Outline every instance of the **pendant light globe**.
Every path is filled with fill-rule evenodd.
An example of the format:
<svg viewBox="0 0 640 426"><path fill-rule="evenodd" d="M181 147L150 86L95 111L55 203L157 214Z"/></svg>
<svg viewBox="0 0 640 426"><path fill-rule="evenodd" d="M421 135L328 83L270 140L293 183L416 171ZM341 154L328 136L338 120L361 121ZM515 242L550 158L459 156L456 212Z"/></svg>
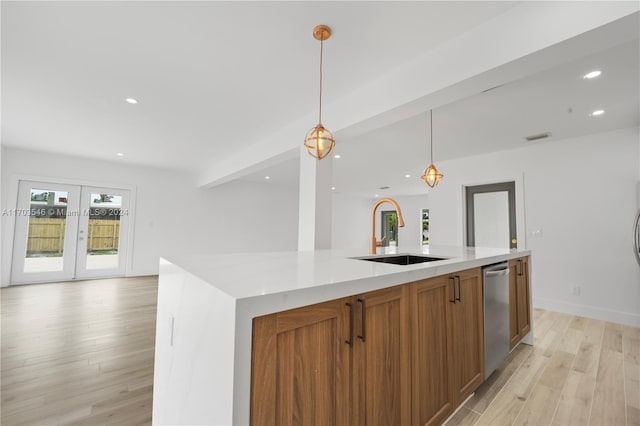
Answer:
<svg viewBox="0 0 640 426"><path fill-rule="evenodd" d="M423 172L421 178L429 187L433 188L437 185L444 176L442 173L440 173L433 163L433 127L432 110L430 110L430 164Z"/></svg>

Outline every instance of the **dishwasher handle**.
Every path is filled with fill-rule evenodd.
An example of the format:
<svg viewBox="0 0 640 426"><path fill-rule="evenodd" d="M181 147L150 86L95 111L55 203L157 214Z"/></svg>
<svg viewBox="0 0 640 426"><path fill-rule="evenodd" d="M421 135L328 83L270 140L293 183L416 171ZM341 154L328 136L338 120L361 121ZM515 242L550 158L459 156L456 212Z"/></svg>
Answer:
<svg viewBox="0 0 640 426"><path fill-rule="evenodd" d="M509 269L510 268L506 267L504 269L492 270L488 270L484 272L485 276L488 277L492 277L509 275Z"/></svg>

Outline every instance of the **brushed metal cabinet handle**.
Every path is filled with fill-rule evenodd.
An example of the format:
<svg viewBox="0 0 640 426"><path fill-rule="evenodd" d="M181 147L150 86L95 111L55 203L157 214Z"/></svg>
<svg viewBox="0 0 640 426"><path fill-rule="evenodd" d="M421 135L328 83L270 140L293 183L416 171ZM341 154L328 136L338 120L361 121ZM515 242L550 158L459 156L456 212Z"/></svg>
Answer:
<svg viewBox="0 0 640 426"><path fill-rule="evenodd" d="M456 302L455 293L455 278L453 277L449 277L450 285L450 303L454 303Z"/></svg>
<svg viewBox="0 0 640 426"><path fill-rule="evenodd" d="M357 299L358 302L362 304L361 317L361 335L358 335L358 339L359 337L364 343L366 340L366 300L362 299Z"/></svg>
<svg viewBox="0 0 640 426"><path fill-rule="evenodd" d="M456 298L456 302L461 302L461 298L460 283L460 276L455 276L456 288L456 292L457 294Z"/></svg>
<svg viewBox="0 0 640 426"><path fill-rule="evenodd" d="M352 303L345 303L347 304L345 305L349 307L349 339L345 341L349 346L353 346L354 328L354 307Z"/></svg>

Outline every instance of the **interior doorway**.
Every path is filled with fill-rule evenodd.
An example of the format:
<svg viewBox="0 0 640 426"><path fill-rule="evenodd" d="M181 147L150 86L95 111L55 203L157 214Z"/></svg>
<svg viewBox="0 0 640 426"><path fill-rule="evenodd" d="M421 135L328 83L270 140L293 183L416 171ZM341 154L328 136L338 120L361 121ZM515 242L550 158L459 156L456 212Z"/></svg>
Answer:
<svg viewBox="0 0 640 426"><path fill-rule="evenodd" d="M11 277L11 284L18 284L118 276L125 276L126 268L130 194L128 190L23 180L19 182Z"/></svg>
<svg viewBox="0 0 640 426"><path fill-rule="evenodd" d="M390 211L381 211L381 229L382 241L383 247L394 246L398 246L398 231L397 212L394 210Z"/></svg>
<svg viewBox="0 0 640 426"><path fill-rule="evenodd" d="M517 242L515 196L515 182L505 182L500 183L465 187L466 211L466 237L468 246L504 248L517 248Z"/></svg>

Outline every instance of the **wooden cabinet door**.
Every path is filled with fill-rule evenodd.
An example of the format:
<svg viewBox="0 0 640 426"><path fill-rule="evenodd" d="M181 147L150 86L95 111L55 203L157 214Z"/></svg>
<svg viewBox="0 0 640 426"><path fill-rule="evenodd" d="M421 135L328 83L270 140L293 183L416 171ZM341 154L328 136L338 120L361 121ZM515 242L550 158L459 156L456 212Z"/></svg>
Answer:
<svg viewBox="0 0 640 426"><path fill-rule="evenodd" d="M350 347L347 341L349 337L349 299L340 299L319 304L256 318L253 322L253 334L251 396L251 424L279 426L294 425L350 425Z"/></svg>
<svg viewBox="0 0 640 426"><path fill-rule="evenodd" d="M517 308L518 314L517 325L520 338L524 337L530 330L530 315L529 292L529 284L528 279L529 275L528 264L528 257L523 257L525 258L518 259L520 263L517 278Z"/></svg>
<svg viewBox="0 0 640 426"><path fill-rule="evenodd" d="M448 305L454 303L454 288L448 277L444 276L416 282L411 285L411 318L412 340L412 422L413 426L440 425L453 411L454 407L452 401L453 392L452 388L453 378L451 342L451 326Z"/></svg>
<svg viewBox="0 0 640 426"><path fill-rule="evenodd" d="M408 294L410 285L399 286L372 292L354 297L356 305L356 337L353 349L353 407L354 425L377 425L400 426L409 425L411 420L410 331Z"/></svg>
<svg viewBox="0 0 640 426"><path fill-rule="evenodd" d="M453 385L454 395L453 400L455 405L461 402L475 390L484 380L484 351L483 328L483 310L481 272L480 268L460 272L452 275L454 285L457 280L456 303L450 305L452 329L452 347L454 386Z"/></svg>
<svg viewBox="0 0 640 426"><path fill-rule="evenodd" d="M520 336L518 324L518 294L517 290L518 284L517 285L518 275L518 260L510 260L509 263L509 337L509 346L511 350L520 340Z"/></svg>

